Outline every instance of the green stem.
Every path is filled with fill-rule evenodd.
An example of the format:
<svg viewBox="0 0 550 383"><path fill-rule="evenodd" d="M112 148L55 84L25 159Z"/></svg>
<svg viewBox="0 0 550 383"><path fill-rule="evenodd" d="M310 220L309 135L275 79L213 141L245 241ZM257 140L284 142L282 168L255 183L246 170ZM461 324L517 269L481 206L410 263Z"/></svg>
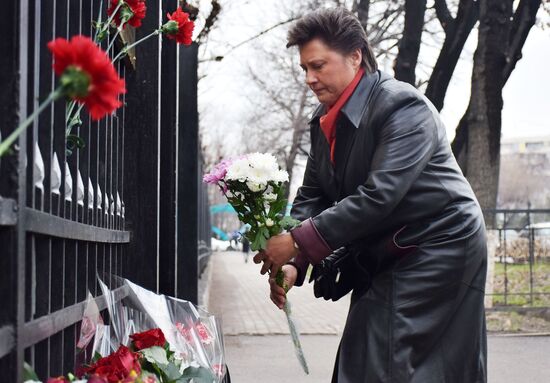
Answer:
<svg viewBox="0 0 550 383"><path fill-rule="evenodd" d="M127 53L128 50L136 46L152 37L157 35L160 33L160 29L157 29L150 34L131 44L121 49L121 51L116 55L112 61L114 62L120 58Z"/></svg>
<svg viewBox="0 0 550 383"><path fill-rule="evenodd" d="M102 23L100 28L96 31L93 42L98 43L98 36L108 31L113 20L117 13L120 9L125 3L123 0L119 0L119 1L116 7L111 15L104 24ZM100 7L100 9L98 19L98 23L101 23L101 13L103 2L102 0Z"/></svg>
<svg viewBox="0 0 550 383"><path fill-rule="evenodd" d="M121 32L123 28L125 22L122 22L120 26L118 28L117 26L117 31L116 33L111 40L107 48L106 53L109 54L109 52L117 38Z"/></svg>
<svg viewBox="0 0 550 383"><path fill-rule="evenodd" d="M275 279L276 280L276 284L281 287L285 290L285 294L289 291L288 286L284 284L284 274L281 268L277 272Z"/></svg>
<svg viewBox="0 0 550 383"><path fill-rule="evenodd" d="M99 7L97 22L97 23L101 23L102 17L103 0L101 0ZM96 29L93 41L96 43L97 43L97 38L99 34L99 29Z"/></svg>
<svg viewBox="0 0 550 383"><path fill-rule="evenodd" d="M76 123L75 119L78 119L80 115L80 113L84 106L83 104L80 104L79 107L72 117L67 121L66 126L66 135L68 135L71 133L72 129L72 128Z"/></svg>
<svg viewBox="0 0 550 383"><path fill-rule="evenodd" d="M0 157L7 151L12 144L17 138L34 120L48 105L57 99L61 96L63 92L63 88L59 87L51 93L45 101L40 104L38 108L19 125L4 141L0 142Z"/></svg>
<svg viewBox="0 0 550 383"><path fill-rule="evenodd" d="M106 31L109 27L110 27L119 9L124 5L124 1L120 0L117 5L115 9L109 18L108 18L106 23L105 24L106 26L104 27Z"/></svg>
<svg viewBox="0 0 550 383"><path fill-rule="evenodd" d="M75 100L71 100L68 104L66 115L66 124L68 124L71 119L71 115L75 105L76 105L76 101Z"/></svg>

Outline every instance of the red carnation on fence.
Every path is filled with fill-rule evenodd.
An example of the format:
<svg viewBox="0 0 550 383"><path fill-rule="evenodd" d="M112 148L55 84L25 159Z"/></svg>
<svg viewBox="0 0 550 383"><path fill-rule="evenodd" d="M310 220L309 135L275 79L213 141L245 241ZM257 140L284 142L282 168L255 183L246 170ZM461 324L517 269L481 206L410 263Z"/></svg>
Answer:
<svg viewBox="0 0 550 383"><path fill-rule="evenodd" d="M108 56L90 38L81 35L73 37L69 40L58 38L48 43L48 47L53 55L54 62L53 67L56 74L61 76L61 84L67 96L86 106L92 118L98 120L115 110L123 104L118 100L119 95L126 92L124 80L120 78Z"/></svg>
<svg viewBox="0 0 550 383"><path fill-rule="evenodd" d="M170 21L163 26L164 31L169 39L174 39L179 44L190 45L192 42L192 35L194 28L194 22L189 19L189 14L182 11L181 7L179 7L172 14L168 13L167 16Z"/></svg>
<svg viewBox="0 0 550 383"><path fill-rule="evenodd" d="M112 17L114 13L113 22L118 26L122 25L122 29L128 24L134 27L141 27L141 20L146 16L146 6L144 0L123 0L119 6L119 0L111 0L111 5L107 11L108 16Z"/></svg>

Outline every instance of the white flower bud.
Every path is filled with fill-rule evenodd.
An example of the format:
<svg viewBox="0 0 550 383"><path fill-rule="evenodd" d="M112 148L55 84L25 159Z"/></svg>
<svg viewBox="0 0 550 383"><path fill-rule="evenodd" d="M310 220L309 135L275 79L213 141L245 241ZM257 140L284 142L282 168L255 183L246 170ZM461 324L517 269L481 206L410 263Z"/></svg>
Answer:
<svg viewBox="0 0 550 383"><path fill-rule="evenodd" d="M265 222L265 225L268 227L272 227L274 223L272 219L268 218L267 218Z"/></svg>

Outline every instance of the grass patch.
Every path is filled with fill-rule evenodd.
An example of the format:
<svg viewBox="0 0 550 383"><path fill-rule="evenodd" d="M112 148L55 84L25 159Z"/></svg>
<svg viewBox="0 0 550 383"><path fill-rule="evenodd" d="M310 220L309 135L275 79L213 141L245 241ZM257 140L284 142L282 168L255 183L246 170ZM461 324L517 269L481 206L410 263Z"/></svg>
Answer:
<svg viewBox="0 0 550 383"><path fill-rule="evenodd" d="M545 262L537 262L530 268L529 264L511 264L495 263L493 287L493 305L531 306L538 307L550 306L550 264ZM507 297L504 296L507 292Z"/></svg>

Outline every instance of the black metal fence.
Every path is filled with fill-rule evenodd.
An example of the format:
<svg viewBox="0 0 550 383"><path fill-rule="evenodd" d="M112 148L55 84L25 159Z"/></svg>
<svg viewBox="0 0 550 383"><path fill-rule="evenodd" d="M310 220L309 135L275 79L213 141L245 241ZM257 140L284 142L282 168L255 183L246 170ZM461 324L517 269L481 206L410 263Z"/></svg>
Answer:
<svg viewBox="0 0 550 383"><path fill-rule="evenodd" d="M75 366L75 347L87 292L99 296L95 273L110 273L124 276L152 290L197 302L197 278L210 253L208 203L200 180L201 166L199 153L197 103L197 46L182 48L160 38L147 41L136 48L136 61L116 64L120 74L126 80L128 92L123 99L125 105L110 116L98 122L91 122L83 112L83 124L74 132L86 142L85 147L66 154L65 100L56 102L36 119L31 127L20 138L12 153L0 159L0 286L0 369L3 382L20 382L24 360L32 365L42 379L71 371ZM46 43L56 37L69 37L77 34L92 35L91 21L98 15L100 3L105 10L108 1L94 0L21 0L4 3L0 15L0 134L5 138L55 87L50 55L46 48ZM148 14L141 29L136 30L136 38L159 27L158 15L177 8L177 0L147 2ZM100 296L97 301L101 309L106 307Z"/></svg>
<svg viewBox="0 0 550 383"><path fill-rule="evenodd" d="M528 208L511 210L502 209L493 211L495 219L493 225L488 227L489 237L489 246L494 254L494 267L492 277L492 291L487 292L492 298L494 308L499 309L513 307L550 307L550 210Z"/></svg>

